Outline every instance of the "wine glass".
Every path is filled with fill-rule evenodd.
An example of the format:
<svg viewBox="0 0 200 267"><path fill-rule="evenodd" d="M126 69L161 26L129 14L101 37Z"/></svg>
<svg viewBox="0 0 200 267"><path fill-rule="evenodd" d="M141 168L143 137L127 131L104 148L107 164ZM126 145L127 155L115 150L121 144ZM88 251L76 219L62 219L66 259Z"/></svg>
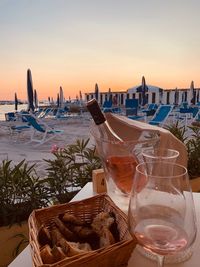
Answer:
<svg viewBox="0 0 200 267"><path fill-rule="evenodd" d="M197 230L193 199L186 168L180 165L168 162L158 161L153 161L151 170L148 169L145 162L137 165L132 190L130 196L128 219L130 233L138 240L138 244L155 255L158 260L158 266L162 267L166 255L174 255L191 247L195 239Z"/></svg>
<svg viewBox="0 0 200 267"><path fill-rule="evenodd" d="M179 155L179 152L176 150L167 148L163 148L151 147L153 148L149 148L143 149L142 153L143 159L146 162L159 161L165 161L175 163Z"/></svg>
<svg viewBox="0 0 200 267"><path fill-rule="evenodd" d="M146 164L146 168L148 168L150 172L152 168L152 164L150 164L154 161L161 161L175 163L179 155L179 153L177 150L165 148L152 147L150 148L146 148L142 150L142 157L144 161Z"/></svg>
<svg viewBox="0 0 200 267"><path fill-rule="evenodd" d="M142 154L143 159L146 164L146 168L149 168L149 174L153 166L151 163L154 161L161 161L175 163L180 154L177 150L165 148L158 148L154 146L155 147L147 148L143 149ZM170 264L172 263L176 263L184 261L188 259L192 254L192 248L188 248L181 252L177 253L174 255L166 256L165 258L165 262ZM156 260L156 258L154 254L140 246L138 246L137 249L139 253L148 258L152 260ZM173 167L172 169L170 164L170 171L173 175ZM169 176L169 171L168 174Z"/></svg>

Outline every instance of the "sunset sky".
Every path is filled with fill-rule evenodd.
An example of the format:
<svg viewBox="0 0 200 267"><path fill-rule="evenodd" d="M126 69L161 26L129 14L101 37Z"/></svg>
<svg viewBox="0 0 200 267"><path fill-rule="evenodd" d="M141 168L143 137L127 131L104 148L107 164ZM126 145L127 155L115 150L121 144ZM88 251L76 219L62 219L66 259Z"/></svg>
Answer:
<svg viewBox="0 0 200 267"><path fill-rule="evenodd" d="M32 70L33 86L37 90L39 99L46 99L50 96L56 98L60 86L63 87L65 98L74 98L78 95L80 90L84 93L94 91L95 83L99 84L100 91L115 90L126 90L131 87L141 84L142 75L145 76L147 84L154 85L164 88L188 88L193 79L196 87L200 87L200 0L170 0L166 1L158 0L0 0L0 100L13 99L16 91L19 99L26 99L26 73L28 68Z"/></svg>

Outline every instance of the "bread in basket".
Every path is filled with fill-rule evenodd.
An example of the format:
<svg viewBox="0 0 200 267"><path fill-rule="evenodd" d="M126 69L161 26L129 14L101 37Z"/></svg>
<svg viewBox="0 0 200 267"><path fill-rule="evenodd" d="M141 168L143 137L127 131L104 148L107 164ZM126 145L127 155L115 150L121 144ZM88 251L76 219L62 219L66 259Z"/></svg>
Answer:
<svg viewBox="0 0 200 267"><path fill-rule="evenodd" d="M56 205L46 208L40 209L33 211L29 218L29 237L32 259L34 267L59 267L96 267L111 267L126 266L132 252L136 245L136 241L131 236L128 230L127 217L113 202L106 194L101 194L90 198L79 201L71 202L66 204ZM91 224L97 215L104 212L115 215L114 216L117 227L119 236L119 241L105 247L96 249L82 254L69 257L62 257L63 259L53 263L45 264L41 256L41 244L38 238L40 230L43 225L51 226L60 216L67 213L68 214L76 216L81 223Z"/></svg>

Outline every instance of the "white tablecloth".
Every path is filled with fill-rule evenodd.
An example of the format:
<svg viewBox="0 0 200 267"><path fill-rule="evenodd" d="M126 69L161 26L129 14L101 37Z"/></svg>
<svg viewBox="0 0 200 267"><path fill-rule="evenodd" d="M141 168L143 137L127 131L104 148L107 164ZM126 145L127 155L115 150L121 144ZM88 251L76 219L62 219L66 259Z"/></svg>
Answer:
<svg viewBox="0 0 200 267"><path fill-rule="evenodd" d="M194 200L195 204L195 208L196 212L198 229L197 233L197 237L193 247L193 253L191 257L191 258L184 262L177 264L171 264L167 266L176 267L199 267L200 265L200 229L200 193L193 193ZM152 267L157 266L156 262L150 260L144 257L135 249L130 259L127 267ZM9 266L10 267L31 267L32 265L31 255L29 246L27 246L18 256ZM94 195L92 188L92 183L89 183L85 185L85 186L73 199L73 201L78 200L79 200L90 197ZM167 265L166 263L165 266Z"/></svg>

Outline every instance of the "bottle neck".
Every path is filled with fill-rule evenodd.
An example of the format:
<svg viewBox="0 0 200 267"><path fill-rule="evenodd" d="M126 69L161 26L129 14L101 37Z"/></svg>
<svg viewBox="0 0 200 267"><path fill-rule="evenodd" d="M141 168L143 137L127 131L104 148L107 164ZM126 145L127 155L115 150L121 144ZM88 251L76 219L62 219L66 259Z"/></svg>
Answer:
<svg viewBox="0 0 200 267"><path fill-rule="evenodd" d="M105 138L106 139L114 141L118 141L122 142L123 141L112 129L107 121L107 119L105 122L98 125L98 126L101 136Z"/></svg>
<svg viewBox="0 0 200 267"><path fill-rule="evenodd" d="M98 128L102 139L105 139L115 141L122 141L122 140L112 129L106 119L106 118L102 112L100 107L96 99L91 99L93 100L88 101L87 106L88 110L90 113L94 121Z"/></svg>

